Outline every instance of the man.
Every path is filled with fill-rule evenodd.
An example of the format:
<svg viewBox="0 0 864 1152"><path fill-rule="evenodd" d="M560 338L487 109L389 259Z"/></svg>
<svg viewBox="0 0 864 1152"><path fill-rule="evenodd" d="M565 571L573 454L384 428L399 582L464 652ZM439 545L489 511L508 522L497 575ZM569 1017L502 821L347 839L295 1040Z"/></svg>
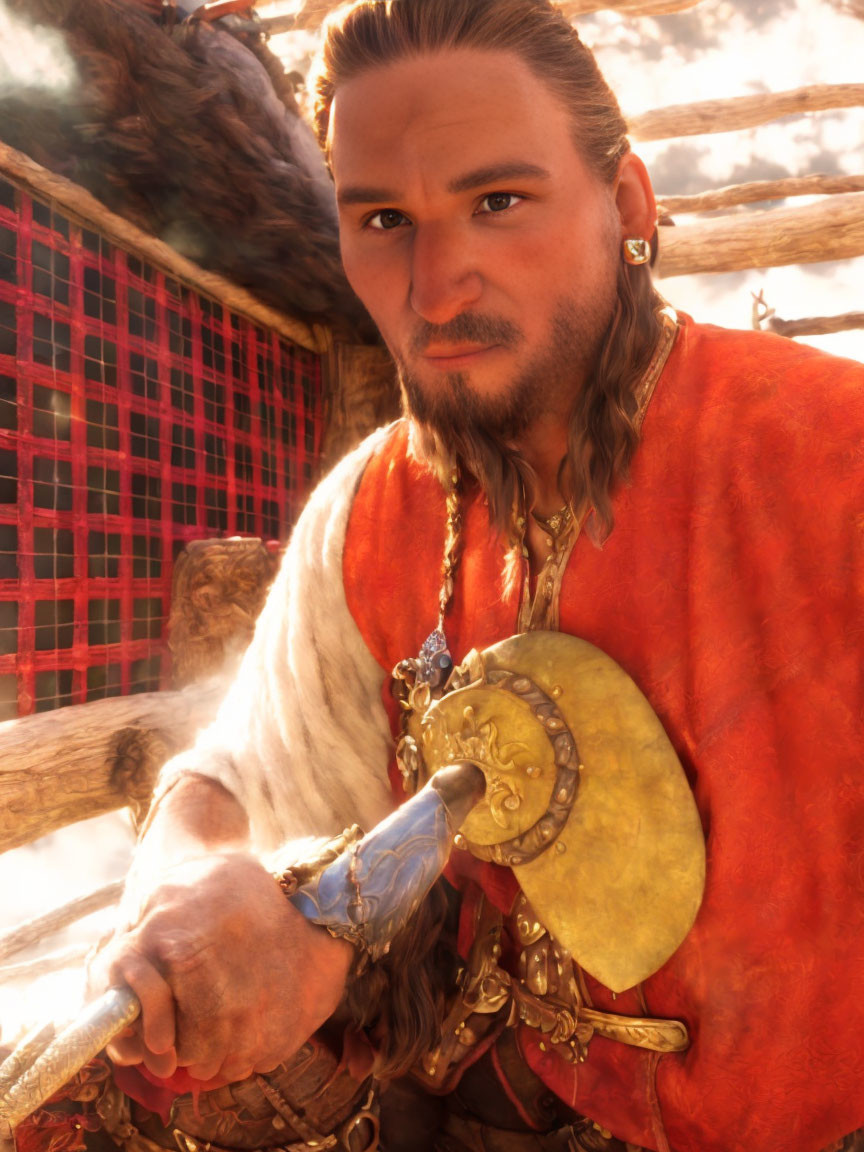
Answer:
<svg viewBox="0 0 864 1152"><path fill-rule="evenodd" d="M110 979L128 982L143 1002L141 1029L114 1044L114 1060L169 1078L179 1065L199 1080L237 1080L282 1062L337 1009L354 955L350 945L303 921L253 853L293 836L375 824L393 803L387 769L400 721L389 691L391 669L416 653L439 622L454 660L522 630L555 628L591 641L621 664L649 698L688 773L708 841L706 897L693 930L661 971L618 997L582 972L573 976L580 1005L649 1022L683 1019L692 1037L688 1051L665 1055L596 1035L575 1058L528 1025L506 1031L473 1067L497 1082L499 1104L472 1112L468 1058L450 1083L463 1125L440 1136L439 1148L504 1147L490 1111L544 1129L513 1083L548 1086L565 1107L549 1130L573 1121L570 1146L710 1152L820 1152L864 1125L864 1051L859 1041L864 991L864 789L860 769L861 432L864 427L864 370L775 338L705 329L662 310L647 269L656 211L646 169L629 150L623 119L590 54L546 0L362 0L330 27L318 82L317 128L334 176L345 269L398 363L409 420L370 439L326 479L301 519L243 668L214 729L165 770L125 898L129 927L105 959ZM466 960L483 916L497 917L500 962L517 974L519 893L510 870L455 852L450 877L462 895L461 951Z"/></svg>

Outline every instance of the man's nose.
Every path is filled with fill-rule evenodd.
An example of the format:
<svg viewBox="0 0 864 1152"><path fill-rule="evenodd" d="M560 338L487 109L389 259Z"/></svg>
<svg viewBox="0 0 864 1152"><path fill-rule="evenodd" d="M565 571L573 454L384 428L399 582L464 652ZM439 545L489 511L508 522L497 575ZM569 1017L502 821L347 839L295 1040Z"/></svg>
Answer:
<svg viewBox="0 0 864 1152"><path fill-rule="evenodd" d="M432 324L443 324L477 303L482 292L482 278L473 261L471 245L463 229L442 224L416 225L412 239L411 277L409 301L413 311Z"/></svg>

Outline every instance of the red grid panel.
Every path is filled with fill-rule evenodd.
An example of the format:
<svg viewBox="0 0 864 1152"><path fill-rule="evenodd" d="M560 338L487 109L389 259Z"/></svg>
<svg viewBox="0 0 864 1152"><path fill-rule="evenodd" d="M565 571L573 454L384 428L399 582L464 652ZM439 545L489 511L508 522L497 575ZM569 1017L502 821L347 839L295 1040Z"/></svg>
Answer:
<svg viewBox="0 0 864 1152"><path fill-rule="evenodd" d="M165 682L167 653L162 634L169 607L173 561L184 544L193 539L236 534L285 539L316 473L324 426L320 359L165 275L0 178L0 719L107 696L154 689Z"/></svg>

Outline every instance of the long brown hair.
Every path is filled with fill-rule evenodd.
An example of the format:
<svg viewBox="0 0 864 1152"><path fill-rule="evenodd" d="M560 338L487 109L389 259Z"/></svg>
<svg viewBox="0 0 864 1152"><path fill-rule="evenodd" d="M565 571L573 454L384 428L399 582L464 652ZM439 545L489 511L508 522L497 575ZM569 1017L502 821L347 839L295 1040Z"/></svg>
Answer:
<svg viewBox="0 0 864 1152"><path fill-rule="evenodd" d="M574 143L590 168L608 185L614 183L621 159L630 149L624 117L592 54L558 9L548 0L360 0L332 14L314 75L315 104L314 125L319 142L326 151L332 101L338 87L359 74L412 56L462 48L511 52L520 58L572 114ZM638 441L636 392L660 335L659 297L652 287L649 269L621 263L615 309L584 387L575 396L569 427L567 456L562 462L559 481L564 497L576 511L586 502L594 509L593 535L600 541L611 531L613 520L610 494L617 479L625 477ZM426 457L444 473L450 470L452 452L477 479L488 498L492 521L499 528L512 531L512 512L531 473L515 449L480 431L463 429L456 445L422 424L413 440Z"/></svg>

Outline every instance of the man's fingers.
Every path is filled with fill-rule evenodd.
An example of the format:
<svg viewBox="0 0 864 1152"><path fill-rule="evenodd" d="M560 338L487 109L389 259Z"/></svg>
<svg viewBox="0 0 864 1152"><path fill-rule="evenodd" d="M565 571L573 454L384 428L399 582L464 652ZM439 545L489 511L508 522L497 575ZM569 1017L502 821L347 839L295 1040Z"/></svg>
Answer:
<svg viewBox="0 0 864 1152"><path fill-rule="evenodd" d="M247 1061L233 1057L228 1057L223 1063L217 1073L219 1079L228 1083L235 1083L246 1079L253 1075L255 1068Z"/></svg>
<svg viewBox="0 0 864 1152"><path fill-rule="evenodd" d="M198 1080L232 1081L272 1070L314 1032L339 1002L353 951L348 943L333 940L324 930L310 925L282 896L269 873L253 857L234 853L212 858L197 858L175 867L156 884L137 925L116 937L98 960L105 984L126 984L141 1001L142 1014L132 1034L116 1038L109 1053L118 1064L144 1063L151 1073L165 1079L181 1066ZM300 991L287 997L282 990L293 985L298 971L310 974Z"/></svg>
<svg viewBox="0 0 864 1152"><path fill-rule="evenodd" d="M174 1049L176 1038L175 1002L170 986L156 968L138 952L129 950L117 956L111 966L111 978L116 983L122 982L128 985L137 996L141 1004L141 1017L137 1029L146 1050L156 1055L169 1053Z"/></svg>
<svg viewBox="0 0 864 1152"><path fill-rule="evenodd" d="M250 1074L255 1073L255 1074L266 1075L273 1072L289 1059L294 1053L284 1051L278 1056L273 1055L260 1059L251 1070Z"/></svg>
<svg viewBox="0 0 864 1152"><path fill-rule="evenodd" d="M205 1083L216 1078L220 1074L220 1070L222 1066L222 1061L217 1058L209 1061L191 1064L187 1066L187 1070L190 1076ZM232 1079L236 1079L239 1077L233 1077Z"/></svg>
<svg viewBox="0 0 864 1152"><path fill-rule="evenodd" d="M156 1054L145 1050L142 1058L145 1066L154 1076L165 1079L173 1075L177 1068L176 1051L172 1048L168 1052Z"/></svg>
<svg viewBox="0 0 864 1152"><path fill-rule="evenodd" d="M141 1036L131 1029L127 1029L106 1046L106 1052L113 1063L122 1066L127 1066L141 1063L145 1057L146 1051Z"/></svg>
<svg viewBox="0 0 864 1152"><path fill-rule="evenodd" d="M128 1029L122 1034L114 1039L106 1048L106 1052L113 1063L123 1066L143 1064L156 1076L164 1079L173 1075L177 1068L176 1051L172 1048L163 1053L154 1053L148 1050L141 1036L132 1029Z"/></svg>

